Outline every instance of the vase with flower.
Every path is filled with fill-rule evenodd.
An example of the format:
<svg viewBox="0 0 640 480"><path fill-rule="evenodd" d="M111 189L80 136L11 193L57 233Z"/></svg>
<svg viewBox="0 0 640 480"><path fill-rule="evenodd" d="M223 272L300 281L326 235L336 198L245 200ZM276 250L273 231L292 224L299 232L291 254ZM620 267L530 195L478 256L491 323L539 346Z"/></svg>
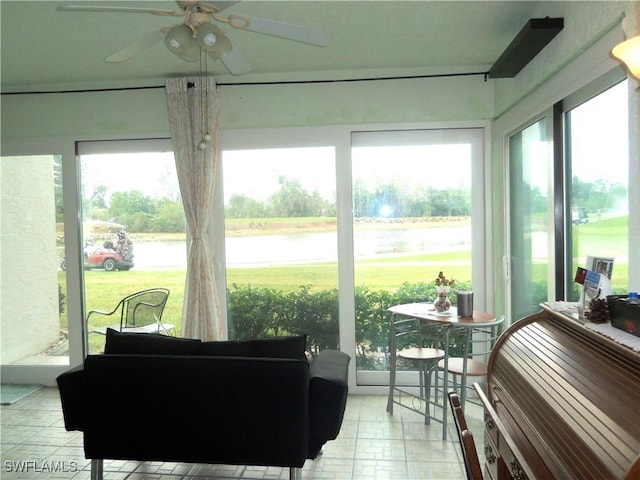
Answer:
<svg viewBox="0 0 640 480"><path fill-rule="evenodd" d="M433 304L436 311L439 312L446 312L451 308L452 304L449 298L449 294L451 286L454 286L455 280L446 278L442 271L441 271L435 281L435 285L437 296Z"/></svg>

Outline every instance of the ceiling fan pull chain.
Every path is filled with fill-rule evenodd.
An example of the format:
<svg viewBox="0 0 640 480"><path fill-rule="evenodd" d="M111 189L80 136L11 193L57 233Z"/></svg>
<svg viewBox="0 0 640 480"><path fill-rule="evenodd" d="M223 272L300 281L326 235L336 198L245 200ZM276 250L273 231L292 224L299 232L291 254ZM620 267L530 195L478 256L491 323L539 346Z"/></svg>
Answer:
<svg viewBox="0 0 640 480"><path fill-rule="evenodd" d="M199 150L204 151L211 140L211 136L208 128L209 116L208 84L207 63L207 55L203 48L200 48L200 79L201 83L200 94L201 116L201 131L204 132L203 138L198 146Z"/></svg>
<svg viewBox="0 0 640 480"><path fill-rule="evenodd" d="M204 139L207 143L211 141L212 138L208 127L210 122L209 113L209 93L208 70L208 61L207 56L205 52L203 52L204 64L204 72L205 102L205 121L203 130L205 131Z"/></svg>

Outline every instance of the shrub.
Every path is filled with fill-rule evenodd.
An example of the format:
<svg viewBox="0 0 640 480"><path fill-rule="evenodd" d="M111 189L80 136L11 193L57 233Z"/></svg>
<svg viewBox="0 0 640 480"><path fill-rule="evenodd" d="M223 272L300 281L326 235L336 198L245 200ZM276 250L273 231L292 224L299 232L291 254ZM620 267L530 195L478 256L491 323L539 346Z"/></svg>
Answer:
<svg viewBox="0 0 640 480"><path fill-rule="evenodd" d="M308 352L313 356L323 349L339 349L339 313L337 289L313 291L309 285L300 286L297 290L287 292L269 288L233 284L227 295L227 304L229 324L229 339L236 340L261 337L308 334ZM364 286L357 287L355 292L356 358L358 368L379 370L386 368L386 358L388 354L389 328L389 308L397 304L426 301L435 298L435 284L404 282L396 292L381 290L374 291ZM460 342L452 337L453 352ZM459 288L468 289L470 285L460 284ZM455 304L455 290L452 290L452 300Z"/></svg>

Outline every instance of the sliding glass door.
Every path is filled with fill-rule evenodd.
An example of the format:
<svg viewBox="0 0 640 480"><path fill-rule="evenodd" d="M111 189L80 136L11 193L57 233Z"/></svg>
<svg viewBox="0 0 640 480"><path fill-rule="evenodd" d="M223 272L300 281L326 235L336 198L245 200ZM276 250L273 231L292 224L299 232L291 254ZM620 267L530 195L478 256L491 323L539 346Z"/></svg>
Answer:
<svg viewBox="0 0 640 480"><path fill-rule="evenodd" d="M258 148L250 150L224 150L222 154L224 201L228 325L231 339L285 335L307 334L307 348L312 354L327 348L339 348L338 285L335 148L330 146L292 147L279 148Z"/></svg>
<svg viewBox="0 0 640 480"><path fill-rule="evenodd" d="M178 183L171 142L159 140L112 142L83 142L78 145L82 210L82 255L85 316L89 353L99 353L104 349L105 329L109 327L119 328L120 315L86 315L93 310L111 312L123 297L142 290L158 287L168 288L170 293L162 318L163 323L176 325L176 334L180 336L186 271L186 223Z"/></svg>
<svg viewBox="0 0 640 480"><path fill-rule="evenodd" d="M353 133L351 153L353 192L353 238L355 281L355 320L357 377L358 384L384 384L388 380L389 316L387 308L399 303L435 301L435 282L440 271L457 283L451 294L454 300L456 288L475 291L477 303L481 309L484 287L478 279L483 273L481 264L473 261L482 258L483 241L481 237L482 193L483 129L466 129L418 130Z"/></svg>
<svg viewBox="0 0 640 480"><path fill-rule="evenodd" d="M550 122L547 117L543 117L533 124L511 136L508 143L509 155L509 205L510 257L507 262L510 278L511 319L515 321L539 310L539 304L553 297L555 281L553 247L554 243L553 191L552 187L553 173L553 162L551 145Z"/></svg>
<svg viewBox="0 0 640 480"><path fill-rule="evenodd" d="M456 280L461 288L474 288L478 309L486 308L484 205L484 128L464 128L355 132L346 128L221 132L220 172L216 203L224 217L223 225L215 212L212 227L215 257L225 260L227 310L230 339L239 339L260 336L307 334L309 354L328 348L339 348L353 356L357 385L387 385L388 377L389 307L396 303L434 300L433 282L441 270Z"/></svg>
<svg viewBox="0 0 640 480"><path fill-rule="evenodd" d="M570 104L566 113L567 163L571 176L568 180L570 222L567 226L570 268L573 273L578 266L595 269L595 265L587 264L587 257L613 260L613 268L607 269L615 293L626 294L628 289L629 246L628 242L629 196L628 81L624 81L575 106ZM569 275L569 300L575 301L579 300L579 287L573 281L573 276Z"/></svg>
<svg viewBox="0 0 640 480"><path fill-rule="evenodd" d="M538 310L541 302L560 300L579 301L581 286L574 281L577 267L599 270L598 265L606 265L605 272L610 277L613 293L626 293L628 286L628 230L629 194L628 81L620 81L620 72L612 72L555 105L555 116L547 113L525 128L511 135L508 140L509 164L509 241L510 255L506 263L509 282L511 319L515 321Z"/></svg>

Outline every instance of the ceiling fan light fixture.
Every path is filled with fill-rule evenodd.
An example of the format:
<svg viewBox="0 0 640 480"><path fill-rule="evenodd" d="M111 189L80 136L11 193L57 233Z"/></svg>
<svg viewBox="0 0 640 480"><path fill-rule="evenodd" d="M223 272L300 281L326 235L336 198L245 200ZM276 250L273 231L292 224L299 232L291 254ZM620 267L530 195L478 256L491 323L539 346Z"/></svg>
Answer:
<svg viewBox="0 0 640 480"><path fill-rule="evenodd" d="M214 46L217 40L216 35L212 33L208 33L202 37L201 41L201 45L205 48L209 48Z"/></svg>
<svg viewBox="0 0 640 480"><path fill-rule="evenodd" d="M232 48L232 44L222 29L211 23L203 23L198 28L196 36L196 42L211 58L218 59Z"/></svg>
<svg viewBox="0 0 640 480"><path fill-rule="evenodd" d="M176 17L183 17L182 24L163 27L148 35L128 45L105 58L107 63L117 63L125 61L163 40L167 49L185 61L194 62L199 61L206 66L206 59L219 60L232 75L239 75L247 73L251 70L251 64L227 36L226 31L217 26L222 25L233 29L247 31L321 47L327 46L330 41L330 34L300 25L245 15L221 15L222 11L239 2L236 1L218 0L209 1L199 0L177 0L179 11L153 8L112 5L89 5L79 0L79 5L62 5L56 10L70 12L118 12Z"/></svg>
<svg viewBox="0 0 640 480"><path fill-rule="evenodd" d="M182 24L171 28L166 34L164 42L169 50L176 55L188 61L193 61L197 60L199 51L197 43L192 30L188 25Z"/></svg>

